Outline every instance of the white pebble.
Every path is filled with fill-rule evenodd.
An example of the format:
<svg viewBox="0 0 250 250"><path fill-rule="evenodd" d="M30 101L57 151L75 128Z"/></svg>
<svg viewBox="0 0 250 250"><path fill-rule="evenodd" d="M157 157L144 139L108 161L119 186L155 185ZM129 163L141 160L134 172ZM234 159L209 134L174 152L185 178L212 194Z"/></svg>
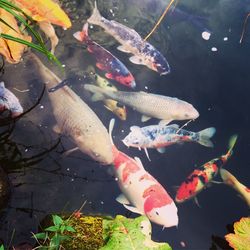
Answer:
<svg viewBox="0 0 250 250"><path fill-rule="evenodd" d="M205 32L202 32L202 38L205 40L209 40L211 35L211 33L207 31L203 31Z"/></svg>

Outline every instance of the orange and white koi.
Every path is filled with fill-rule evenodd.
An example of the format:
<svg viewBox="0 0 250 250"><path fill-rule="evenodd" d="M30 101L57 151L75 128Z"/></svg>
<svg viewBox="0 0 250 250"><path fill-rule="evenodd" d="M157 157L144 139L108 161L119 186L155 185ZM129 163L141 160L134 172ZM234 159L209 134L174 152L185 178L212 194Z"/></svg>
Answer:
<svg viewBox="0 0 250 250"><path fill-rule="evenodd" d="M178 219L177 208L174 202L167 192L159 182L151 175L145 170L139 158L136 157L135 160L130 157L124 153L118 150L114 144L112 150L114 158L114 168L118 182L120 188L123 194L116 199L119 203L123 204L125 208L135 213L144 214L153 222L162 226L167 227L178 226ZM110 123L109 130L110 136L112 141L112 137L111 133L114 125L114 119L112 119Z"/></svg>
<svg viewBox="0 0 250 250"><path fill-rule="evenodd" d="M236 190L243 199L247 204L250 208L250 188L246 187L245 185L238 181L236 177L234 176L228 171L222 168L221 170L220 168L220 174L223 181L223 182L231 187Z"/></svg>
<svg viewBox="0 0 250 250"><path fill-rule="evenodd" d="M218 158L216 158L206 163L193 171L187 178L180 186L177 191L175 199L176 202L181 203L186 201L194 197L211 183L211 182L218 173L219 169L226 163L231 156L233 152L232 150L235 144L237 139L237 138L236 134L230 138L229 145L229 149L227 153Z"/></svg>

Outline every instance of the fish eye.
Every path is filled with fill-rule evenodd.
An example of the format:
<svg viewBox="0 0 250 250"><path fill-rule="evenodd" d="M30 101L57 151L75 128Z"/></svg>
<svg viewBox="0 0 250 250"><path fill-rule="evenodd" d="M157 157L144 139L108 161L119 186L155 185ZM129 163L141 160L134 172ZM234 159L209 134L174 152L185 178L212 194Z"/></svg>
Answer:
<svg viewBox="0 0 250 250"><path fill-rule="evenodd" d="M187 114L183 115L187 118L190 116Z"/></svg>
<svg viewBox="0 0 250 250"><path fill-rule="evenodd" d="M156 215L160 216L159 215L159 214L156 210Z"/></svg>

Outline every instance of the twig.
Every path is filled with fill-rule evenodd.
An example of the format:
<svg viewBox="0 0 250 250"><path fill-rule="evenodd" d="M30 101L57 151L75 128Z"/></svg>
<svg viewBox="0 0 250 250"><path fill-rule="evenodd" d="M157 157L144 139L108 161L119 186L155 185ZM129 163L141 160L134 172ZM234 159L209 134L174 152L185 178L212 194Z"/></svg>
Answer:
<svg viewBox="0 0 250 250"><path fill-rule="evenodd" d="M250 16L250 12L249 12L246 17L244 23L242 32L239 43L243 43L242 42L244 36L247 23L248 17Z"/></svg>
<svg viewBox="0 0 250 250"><path fill-rule="evenodd" d="M171 1L168 5L163 13L153 28L150 32L144 39L145 42L153 33L157 28L167 13L169 9L175 0L171 0Z"/></svg>

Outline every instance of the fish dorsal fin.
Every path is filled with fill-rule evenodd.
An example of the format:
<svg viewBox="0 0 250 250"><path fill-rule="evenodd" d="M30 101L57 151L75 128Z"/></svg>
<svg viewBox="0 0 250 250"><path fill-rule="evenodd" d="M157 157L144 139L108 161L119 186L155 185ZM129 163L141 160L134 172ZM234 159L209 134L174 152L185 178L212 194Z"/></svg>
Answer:
<svg viewBox="0 0 250 250"><path fill-rule="evenodd" d="M5 88L5 85L3 81L0 82L0 87Z"/></svg>
<svg viewBox="0 0 250 250"><path fill-rule="evenodd" d="M159 123L160 126L165 126L171 122L173 120L171 119L167 120L161 120ZM176 124L172 124L178 126L178 128L180 127Z"/></svg>
<svg viewBox="0 0 250 250"><path fill-rule="evenodd" d="M116 201L122 204L128 204L126 205L130 204L130 203L124 194L120 194L116 199Z"/></svg>
<svg viewBox="0 0 250 250"><path fill-rule="evenodd" d="M142 115L141 120L143 122L145 122L151 119L151 117L144 115Z"/></svg>
<svg viewBox="0 0 250 250"><path fill-rule="evenodd" d="M134 157L135 160L140 167L144 169L144 167L139 157Z"/></svg>
<svg viewBox="0 0 250 250"><path fill-rule="evenodd" d="M126 205L127 204L123 204L124 207L130 211L138 214L142 214L140 215L144 214L144 213L140 211L135 207Z"/></svg>
<svg viewBox="0 0 250 250"><path fill-rule="evenodd" d="M140 127L138 126L131 126L130 129L131 133L132 132L140 131Z"/></svg>

